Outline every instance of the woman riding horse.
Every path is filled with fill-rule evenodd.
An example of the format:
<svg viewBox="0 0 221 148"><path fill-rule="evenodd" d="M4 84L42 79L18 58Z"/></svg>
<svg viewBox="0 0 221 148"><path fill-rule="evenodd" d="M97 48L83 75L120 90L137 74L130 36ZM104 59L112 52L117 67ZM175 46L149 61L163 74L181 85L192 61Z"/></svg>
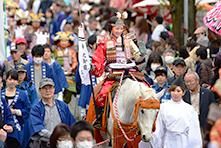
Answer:
<svg viewBox="0 0 221 148"><path fill-rule="evenodd" d="M107 78L103 81L102 87L99 91L99 95L95 98L98 114L98 121L94 122L98 125L102 122L101 119L101 115L102 115L106 100L106 97L107 93L112 86L116 81L114 78L117 70L118 74L122 73L123 69L132 69L132 67L136 66L135 62L141 62L144 58L144 56L146 52L146 47L142 48L138 49L138 48L131 38L125 35L123 35L124 28L124 24L123 20L119 17L114 16L110 18L109 23L109 30L110 34L108 37L101 41L101 42L95 51L93 55L92 62L92 69L94 69L90 72L96 77L100 77L105 71L107 75L108 74ZM122 16L121 15L118 11L118 16ZM124 14L122 18L125 18Z"/></svg>

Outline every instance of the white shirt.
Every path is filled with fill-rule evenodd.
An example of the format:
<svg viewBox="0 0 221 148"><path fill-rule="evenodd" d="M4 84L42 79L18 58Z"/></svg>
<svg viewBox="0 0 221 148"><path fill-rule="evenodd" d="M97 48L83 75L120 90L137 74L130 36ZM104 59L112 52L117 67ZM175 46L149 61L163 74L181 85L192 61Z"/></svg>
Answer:
<svg viewBox="0 0 221 148"><path fill-rule="evenodd" d="M163 31L167 31L163 25L161 24L159 24L154 30L152 34L152 39L153 41L157 41L160 42L159 36L160 38L160 33Z"/></svg>
<svg viewBox="0 0 221 148"><path fill-rule="evenodd" d="M199 90L195 93L190 90L190 96L191 104L199 116L200 112L200 104L199 106L200 102L200 89L197 89Z"/></svg>
<svg viewBox="0 0 221 148"><path fill-rule="evenodd" d="M156 121L156 130L153 135L153 138L151 139L151 143L154 148L202 148L202 142L199 123L198 116L196 112L191 105L190 105L186 103L182 100L179 102L175 102L172 100L168 101L168 102L161 104L160 110Z"/></svg>

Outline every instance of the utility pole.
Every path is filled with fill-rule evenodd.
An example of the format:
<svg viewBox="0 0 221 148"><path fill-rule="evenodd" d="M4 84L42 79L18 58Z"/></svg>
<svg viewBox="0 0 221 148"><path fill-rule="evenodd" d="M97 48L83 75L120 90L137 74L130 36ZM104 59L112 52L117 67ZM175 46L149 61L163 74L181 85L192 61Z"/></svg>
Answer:
<svg viewBox="0 0 221 148"><path fill-rule="evenodd" d="M186 45L188 37L188 0L184 0L184 31L185 29L184 34L184 45Z"/></svg>

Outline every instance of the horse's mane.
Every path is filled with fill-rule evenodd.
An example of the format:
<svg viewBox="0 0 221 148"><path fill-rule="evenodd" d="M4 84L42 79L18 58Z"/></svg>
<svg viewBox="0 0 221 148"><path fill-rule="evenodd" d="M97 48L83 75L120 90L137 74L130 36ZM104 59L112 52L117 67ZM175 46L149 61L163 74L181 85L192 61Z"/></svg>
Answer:
<svg viewBox="0 0 221 148"><path fill-rule="evenodd" d="M152 88L151 88L144 84L140 82L139 83L140 89L141 97L146 100L147 99L152 98L153 99L157 99L156 96L156 91Z"/></svg>

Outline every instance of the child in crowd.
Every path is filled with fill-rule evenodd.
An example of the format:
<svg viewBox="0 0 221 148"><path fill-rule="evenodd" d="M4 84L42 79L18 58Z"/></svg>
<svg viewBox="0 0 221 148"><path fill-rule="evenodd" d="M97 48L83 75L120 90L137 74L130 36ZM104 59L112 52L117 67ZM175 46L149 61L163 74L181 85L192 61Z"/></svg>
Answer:
<svg viewBox="0 0 221 148"><path fill-rule="evenodd" d="M166 67L162 66L158 66L156 70L155 71L155 72L157 83L156 85L152 85L152 88L155 89L156 93L158 93L162 90L165 89L165 91L163 95L160 99L160 101L159 99L160 103L163 103L169 101L171 98L170 92L169 94L167 91L168 90L170 86L167 83L167 71Z"/></svg>
<svg viewBox="0 0 221 148"><path fill-rule="evenodd" d="M38 102L38 98L36 89L32 82L30 80L29 82L27 81L28 77L26 73L27 73L27 69L26 71L25 66L23 63L19 63L15 65L15 69L17 70L18 74L18 85L15 87L18 88L20 90L21 90L25 91L28 96L31 103L31 105L33 105L37 103Z"/></svg>

